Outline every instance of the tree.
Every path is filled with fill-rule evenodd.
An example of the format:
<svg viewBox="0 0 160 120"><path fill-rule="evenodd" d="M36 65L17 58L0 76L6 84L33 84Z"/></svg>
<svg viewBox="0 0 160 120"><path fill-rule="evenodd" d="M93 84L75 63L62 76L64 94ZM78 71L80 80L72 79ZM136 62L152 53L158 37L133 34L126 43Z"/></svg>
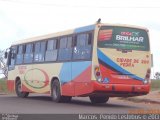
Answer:
<svg viewBox="0 0 160 120"><path fill-rule="evenodd" d="M159 78L160 80L160 72L156 72L154 78L158 80Z"/></svg>
<svg viewBox="0 0 160 120"><path fill-rule="evenodd" d="M1 70L0 74L2 74L6 77L7 77L8 71L5 58L4 59L5 50L1 51L3 50L0 50L0 72Z"/></svg>

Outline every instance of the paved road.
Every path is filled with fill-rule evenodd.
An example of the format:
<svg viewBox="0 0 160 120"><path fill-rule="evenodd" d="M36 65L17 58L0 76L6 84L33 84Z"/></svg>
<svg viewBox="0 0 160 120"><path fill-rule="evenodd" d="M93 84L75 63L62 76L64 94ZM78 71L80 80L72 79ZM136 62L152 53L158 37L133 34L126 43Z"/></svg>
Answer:
<svg viewBox="0 0 160 120"><path fill-rule="evenodd" d="M121 100L115 99L116 98L111 98L107 104L102 104L92 105L89 100L88 98L81 98L83 97L77 98L73 98L71 103L56 103L52 102L50 97L45 95L32 95L27 98L19 98L15 96L17 95L0 95L0 113L10 113L19 114L23 113L30 114L48 114L56 114L60 113L69 114L90 113L103 113L107 114L116 113L128 113L128 111L133 110L144 109L142 110L153 109L160 109L160 106L158 105L141 103L137 103L129 102Z"/></svg>

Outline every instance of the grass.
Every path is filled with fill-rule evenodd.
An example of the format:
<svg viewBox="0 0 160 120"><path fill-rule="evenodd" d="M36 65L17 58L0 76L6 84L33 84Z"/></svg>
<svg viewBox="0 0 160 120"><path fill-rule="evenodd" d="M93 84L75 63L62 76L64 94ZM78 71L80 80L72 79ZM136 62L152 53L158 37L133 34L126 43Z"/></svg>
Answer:
<svg viewBox="0 0 160 120"><path fill-rule="evenodd" d="M1 78L0 81L0 93L6 93L8 91L7 88L7 81L3 78Z"/></svg>
<svg viewBox="0 0 160 120"><path fill-rule="evenodd" d="M160 90L160 80L152 80L151 83L151 89L152 91L159 90Z"/></svg>

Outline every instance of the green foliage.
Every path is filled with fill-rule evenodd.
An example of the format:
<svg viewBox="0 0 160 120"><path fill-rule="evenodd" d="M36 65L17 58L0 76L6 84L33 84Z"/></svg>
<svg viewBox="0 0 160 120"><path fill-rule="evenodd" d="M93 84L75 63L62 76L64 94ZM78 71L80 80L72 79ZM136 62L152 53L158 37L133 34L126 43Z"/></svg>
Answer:
<svg viewBox="0 0 160 120"><path fill-rule="evenodd" d="M5 93L7 92L7 81L6 80L2 78L1 80L0 78L0 92Z"/></svg>
<svg viewBox="0 0 160 120"><path fill-rule="evenodd" d="M151 89L152 91L156 90L160 90L160 80L152 80L151 83Z"/></svg>
<svg viewBox="0 0 160 120"><path fill-rule="evenodd" d="M154 77L156 78L154 79L158 79L156 80L160 79L160 72L156 72Z"/></svg>

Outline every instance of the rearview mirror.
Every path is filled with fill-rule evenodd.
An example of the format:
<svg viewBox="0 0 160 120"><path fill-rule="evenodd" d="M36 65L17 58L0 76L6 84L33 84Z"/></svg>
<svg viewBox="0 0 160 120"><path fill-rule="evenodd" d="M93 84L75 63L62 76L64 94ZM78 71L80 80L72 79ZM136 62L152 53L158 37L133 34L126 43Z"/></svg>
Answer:
<svg viewBox="0 0 160 120"><path fill-rule="evenodd" d="M10 50L8 54L7 65L11 65L11 52Z"/></svg>

